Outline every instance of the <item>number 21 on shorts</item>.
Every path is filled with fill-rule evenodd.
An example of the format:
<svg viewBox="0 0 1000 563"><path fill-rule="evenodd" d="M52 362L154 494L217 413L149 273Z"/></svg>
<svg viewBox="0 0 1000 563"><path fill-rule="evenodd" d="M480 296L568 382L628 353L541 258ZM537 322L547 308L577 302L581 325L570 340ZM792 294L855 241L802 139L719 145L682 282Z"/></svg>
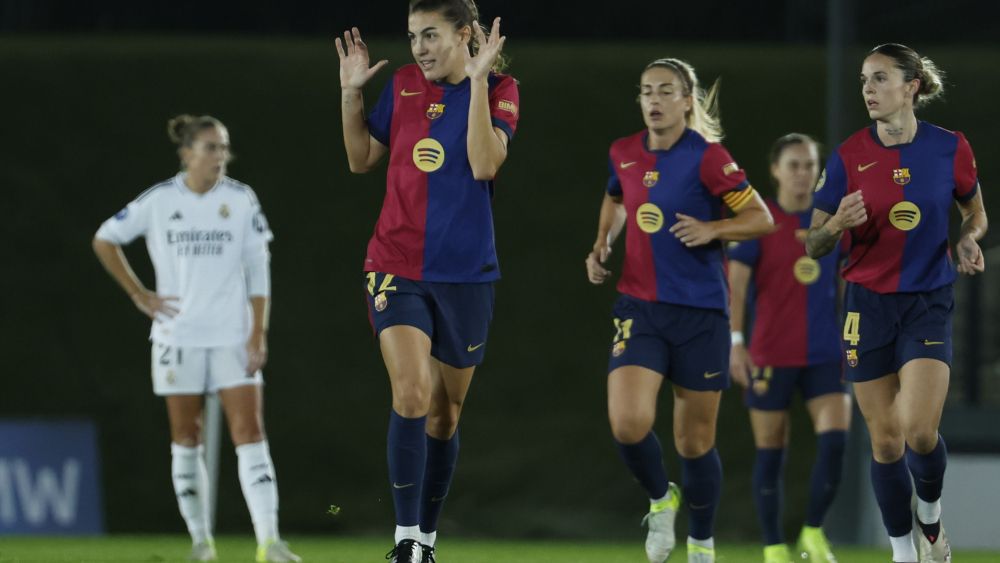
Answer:
<svg viewBox="0 0 1000 563"><path fill-rule="evenodd" d="M848 342L851 346L857 346L861 338L860 331L860 313L856 312L847 312L845 322L843 334L843 339Z"/></svg>

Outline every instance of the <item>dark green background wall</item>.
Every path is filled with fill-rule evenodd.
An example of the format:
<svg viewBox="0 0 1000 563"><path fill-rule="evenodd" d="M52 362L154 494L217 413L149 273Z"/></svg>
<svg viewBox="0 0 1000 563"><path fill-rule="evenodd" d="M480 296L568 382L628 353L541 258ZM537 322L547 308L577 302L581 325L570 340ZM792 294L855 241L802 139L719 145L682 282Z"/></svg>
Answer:
<svg viewBox="0 0 1000 563"><path fill-rule="evenodd" d="M228 124L237 156L230 173L256 188L276 235L272 248L274 304L265 404L268 432L280 479L283 527L286 531L336 533L385 532L393 522L384 461L384 438L389 408L389 385L366 320L360 264L384 194L384 167L364 176L349 175L341 143L337 59L331 41L109 38L0 38L0 108L0 180L4 202L0 319L3 365L0 417L90 417L99 423L108 527L112 531L183 531L170 487L168 435L164 405L150 392L147 321L103 272L90 251L89 241L99 224L150 184L174 174L178 162L164 132L166 119L180 112L211 113ZM824 52L816 47L530 43L509 39L513 75L520 79L522 121L497 184L495 212L503 280L497 285L497 309L486 362L477 373L462 424L463 456L441 528L448 534L523 536L637 536L645 500L617 459L606 422L604 384L613 287L594 288L585 281L583 260L593 241L597 211L607 173L606 152L611 141L643 127L634 99L640 70L652 58L674 55L692 61L705 82L724 76L721 102L727 145L761 191L770 192L765 157L771 140L794 129L824 138ZM930 46L923 49L950 73L948 98L928 108L922 117L965 132L977 153L987 201L1000 161L994 138L1000 112L992 99L1000 84L996 72L1000 51ZM731 390L724 398L718 437L727 475L719 535L749 539L756 535L748 491L753 447L739 395ZM234 455L226 440L220 484L219 529L249 533L250 525L236 480ZM790 466L788 519L795 527L804 511L804 485L813 448L799 439ZM866 125L855 78L863 50L858 49L843 79L852 101L847 131ZM403 42L371 41L373 52L396 67L411 60ZM153 281L142 243L127 252L145 281ZM664 394L658 431L669 445L669 397ZM370 104L390 73L384 70L365 91ZM797 406L795 440L808 434L801 407ZM323 515L331 503L344 509L337 518ZM671 456L668 471L677 479L679 467Z"/></svg>

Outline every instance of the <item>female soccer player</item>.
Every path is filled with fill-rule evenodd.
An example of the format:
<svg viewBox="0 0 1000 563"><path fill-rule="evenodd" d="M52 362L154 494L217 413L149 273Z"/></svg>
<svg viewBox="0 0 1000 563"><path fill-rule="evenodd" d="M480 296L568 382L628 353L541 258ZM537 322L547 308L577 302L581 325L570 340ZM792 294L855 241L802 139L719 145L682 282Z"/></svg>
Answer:
<svg viewBox="0 0 1000 563"><path fill-rule="evenodd" d="M753 487L759 521L763 531L765 563L788 563L793 560L783 537L781 519L784 462L790 428L788 411L795 389L800 391L810 414L817 437L817 456L813 467L806 520L799 538L799 552L808 553L812 563L827 563L835 561L821 526L839 484L850 413L850 400L842 380L842 363L837 331L837 293L841 253L831 253L817 261L805 255L804 241L811 214L813 189L819 176L817 143L809 136L793 133L777 139L770 152L770 171L777 184L777 199L766 201L777 230L761 239L745 241L730 248L728 273L731 291L732 348L730 366L734 380L744 388L757 452L753 476ZM748 289L752 278L755 291L755 317L749 354L743 336Z"/></svg>
<svg viewBox="0 0 1000 563"><path fill-rule="evenodd" d="M611 347L608 382L608 406L611 429L623 460L650 498L646 552L650 562L664 562L675 545L674 520L680 504L680 488L667 480L660 444L653 430L658 393L665 377L673 384L674 403L673 422L675 445L683 463L683 490L690 516L688 559L693 562L714 562L713 520L721 489L722 467L715 445L716 422L721 392L729 383L728 367L730 342L722 240L743 240L764 235L773 223L766 206L747 181L744 173L718 141L723 136L715 109L716 87L706 95L689 63L676 59L659 59L649 63L641 74L639 102L646 129L612 143L609 156L610 176L601 208L596 241L586 260L589 281L602 284L611 274L603 265L623 227L627 223L626 252L618 289L622 294L614 308L615 333ZM723 202L737 214L731 218L722 218Z"/></svg>
<svg viewBox="0 0 1000 563"><path fill-rule="evenodd" d="M851 252L844 274L847 281L843 339L846 351L847 378L854 382L855 394L869 430L873 452L871 471L873 486L892 545L894 562L913 562L919 559L911 539L912 519L910 506L912 474L917 496L916 513L920 561L950 561L950 549L941 524L941 494L946 463L946 446L937 432L950 377L954 267L949 250L948 215L951 200L955 199L963 217L957 249L958 272L971 275L984 271L984 258L977 241L986 234L987 224L973 153L964 135L917 120L914 111L942 93L941 75L930 59L920 57L912 48L897 44L884 44L873 49L864 60L860 77L863 98L873 125L852 135L834 151L816 188L814 213L807 240L808 254L815 259L834 250L844 231L850 230Z"/></svg>
<svg viewBox="0 0 1000 563"><path fill-rule="evenodd" d="M369 311L391 382L392 400L388 436L388 466L396 514L395 547L387 557L402 563L434 561L437 521L452 479L458 453L458 420L476 366L482 362L493 308L493 284L500 276L495 249L491 205L494 177L506 158L508 144L517 126L519 97L515 79L498 73L502 65L499 18L495 18L488 38L479 23L478 9L472 0L410 0L408 31L414 62L396 70L368 118L364 119L361 89L387 61L369 67L369 52L356 27L336 41L339 55L344 139L351 171L368 172L388 152L387 193L364 264Z"/></svg>
<svg viewBox="0 0 1000 563"><path fill-rule="evenodd" d="M270 286L268 242L273 238L253 189L224 175L231 155L227 128L214 117L181 115L169 121L168 134L178 147L182 170L174 177L149 188L99 228L92 246L103 266L132 299L138 309L152 318L152 379L155 394L165 396L171 430L172 476L179 507L193 540L191 560L212 561L217 556L208 526L208 480L199 440L204 393L218 391L237 452L239 480L253 521L258 547L255 560L275 562L301 561L279 537L277 523L278 501L276 477L264 431L262 416L262 368L266 361ZM135 275L120 247L143 235L156 273L156 291L149 290Z"/></svg>

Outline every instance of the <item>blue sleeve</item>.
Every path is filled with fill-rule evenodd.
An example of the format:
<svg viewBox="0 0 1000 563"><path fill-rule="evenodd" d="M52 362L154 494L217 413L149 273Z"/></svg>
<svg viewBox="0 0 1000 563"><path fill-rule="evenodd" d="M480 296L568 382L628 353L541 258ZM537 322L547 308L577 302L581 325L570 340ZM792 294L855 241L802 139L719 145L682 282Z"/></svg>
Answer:
<svg viewBox="0 0 1000 563"><path fill-rule="evenodd" d="M759 239L751 239L731 245L728 250L728 257L732 260L738 261L751 267L755 267L760 255L760 243Z"/></svg>
<svg viewBox="0 0 1000 563"><path fill-rule="evenodd" d="M825 169L816 185L814 197L814 207L833 216L839 207L841 199L847 194L847 177L846 170L838 152L834 151L829 158Z"/></svg>
<svg viewBox="0 0 1000 563"><path fill-rule="evenodd" d="M370 113L367 122L370 135L384 145L388 147L390 143L390 138L392 118L394 106L394 79L390 79L383 89L378 101Z"/></svg>
<svg viewBox="0 0 1000 563"><path fill-rule="evenodd" d="M606 193L611 196L616 197L622 196L623 192L615 167L610 157L609 158L608 164L609 168L609 177L606 188Z"/></svg>

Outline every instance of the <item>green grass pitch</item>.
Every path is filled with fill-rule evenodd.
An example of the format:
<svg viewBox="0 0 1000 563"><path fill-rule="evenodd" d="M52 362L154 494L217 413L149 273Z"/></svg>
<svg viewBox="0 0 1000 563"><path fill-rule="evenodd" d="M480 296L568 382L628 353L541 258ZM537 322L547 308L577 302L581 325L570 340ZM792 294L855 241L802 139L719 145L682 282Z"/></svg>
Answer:
<svg viewBox="0 0 1000 563"><path fill-rule="evenodd" d="M41 562L109 562L159 563L186 561L190 543L187 537L171 535L155 536L114 535L94 538L56 538L0 537L0 563ZM645 563L642 541L640 537L636 542L508 541L459 539L443 540L438 545L439 563ZM390 547L386 538L329 538L314 536L292 536L287 538L293 549L308 563L360 563L384 561L384 554ZM251 537L223 536L216 539L220 563L253 561L255 547ZM749 563L762 561L760 546L724 543L719 546L717 561L721 563ZM890 551L865 548L840 547L835 550L841 563L887 563L890 559ZM955 557L962 563L993 562L1000 561L1000 552L979 552L956 550ZM671 563L682 563L685 558L682 547L671 559Z"/></svg>

